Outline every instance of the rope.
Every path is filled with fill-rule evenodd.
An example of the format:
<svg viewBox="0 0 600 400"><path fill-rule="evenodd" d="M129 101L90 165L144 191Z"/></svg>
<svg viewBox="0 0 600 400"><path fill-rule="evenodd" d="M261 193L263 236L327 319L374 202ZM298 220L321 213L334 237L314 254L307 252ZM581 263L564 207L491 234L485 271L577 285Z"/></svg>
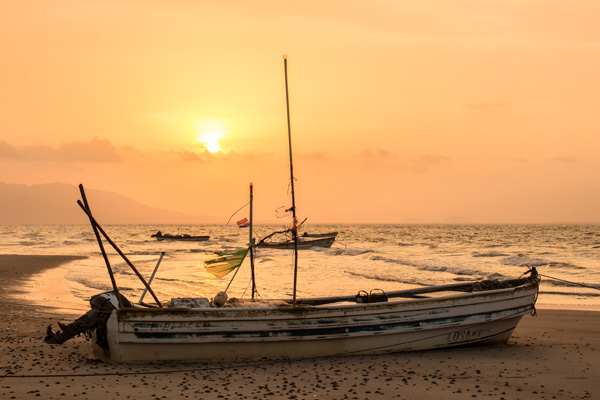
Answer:
<svg viewBox="0 0 600 400"><path fill-rule="evenodd" d="M569 281L557 278L552 277L547 275L539 274L539 276L540 276L554 280L559 281L560 281L574 285L592 289L600 290L600 288L580 283Z"/></svg>
<svg viewBox="0 0 600 400"><path fill-rule="evenodd" d="M234 216L241 210L245 207L251 203L249 202L245 204L237 210L231 215L229 219L225 225L228 225L231 220L233 217Z"/></svg>

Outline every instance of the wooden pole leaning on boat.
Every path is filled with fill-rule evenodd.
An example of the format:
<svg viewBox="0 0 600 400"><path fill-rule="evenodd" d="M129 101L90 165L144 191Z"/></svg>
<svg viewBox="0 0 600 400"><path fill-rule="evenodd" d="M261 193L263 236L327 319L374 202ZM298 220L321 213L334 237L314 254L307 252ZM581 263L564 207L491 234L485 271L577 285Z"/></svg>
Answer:
<svg viewBox="0 0 600 400"><path fill-rule="evenodd" d="M124 308L123 302L118 289L114 275L100 236L98 230L93 222L93 219L85 193L82 183L81 185L80 183L79 188L85 207L84 211L85 211L89 218L104 260L107 268L113 289L118 301L119 308ZM78 200L78 203L81 207L81 201Z"/></svg>
<svg viewBox="0 0 600 400"><path fill-rule="evenodd" d="M148 285L150 286L158 269L161 262L166 252L162 251L160 256L154 269L148 281ZM145 288L137 304L142 304L144 298L149 289Z"/></svg>
<svg viewBox="0 0 600 400"><path fill-rule="evenodd" d="M90 210L78 199L77 203L88 216L92 225L102 234L107 241L129 266L148 290L154 299L160 309L163 307L159 300L151 288L143 277L136 268L126 256L110 238L108 235L94 218L92 215ZM81 186L81 190L83 189ZM116 288L116 282L115 285Z"/></svg>
<svg viewBox="0 0 600 400"><path fill-rule="evenodd" d="M148 290L154 299L158 306L158 307L162 308L162 305L157 297L146 281L136 268L127 257L110 238L108 235L94 218L89 213L88 215L89 210L85 208L81 201L77 201L80 206L88 216L93 224L97 227L99 231L114 249L129 266L134 272Z"/></svg>

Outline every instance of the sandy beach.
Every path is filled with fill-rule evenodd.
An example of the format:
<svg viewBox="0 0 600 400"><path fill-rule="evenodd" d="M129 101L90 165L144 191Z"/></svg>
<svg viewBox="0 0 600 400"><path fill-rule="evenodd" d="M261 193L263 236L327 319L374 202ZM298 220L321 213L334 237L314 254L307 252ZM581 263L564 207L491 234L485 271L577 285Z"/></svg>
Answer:
<svg viewBox="0 0 600 400"><path fill-rule="evenodd" d="M43 398L48 399L173 399L177 398L206 399L437 399L491 398L500 399L594 399L600 392L600 314L592 311L538 309L537 316L524 316L507 345L372 356L355 356L288 361L229 364L172 363L156 365L106 365L94 359L89 342L83 337L77 337L61 346L50 346L43 342L46 325L56 326L56 321L71 322L73 315L64 315L52 308L37 306L13 297L30 275L80 258L71 256L38 256L0 255L0 280L3 323L0 332L0 398L5 399Z"/></svg>

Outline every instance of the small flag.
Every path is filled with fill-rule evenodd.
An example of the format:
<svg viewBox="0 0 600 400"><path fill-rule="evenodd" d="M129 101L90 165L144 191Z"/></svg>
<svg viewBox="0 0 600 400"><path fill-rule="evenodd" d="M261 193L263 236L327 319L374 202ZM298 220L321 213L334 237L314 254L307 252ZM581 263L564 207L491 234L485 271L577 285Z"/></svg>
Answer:
<svg viewBox="0 0 600 400"><path fill-rule="evenodd" d="M211 257L211 258L204 261L205 270L218 278L221 278L234 270L240 266L249 250L253 245L253 244L246 248L243 248L232 253L215 252Z"/></svg>
<svg viewBox="0 0 600 400"><path fill-rule="evenodd" d="M238 221L237 220L237 224L239 228L244 228L249 227L249 220L246 218L243 219Z"/></svg>

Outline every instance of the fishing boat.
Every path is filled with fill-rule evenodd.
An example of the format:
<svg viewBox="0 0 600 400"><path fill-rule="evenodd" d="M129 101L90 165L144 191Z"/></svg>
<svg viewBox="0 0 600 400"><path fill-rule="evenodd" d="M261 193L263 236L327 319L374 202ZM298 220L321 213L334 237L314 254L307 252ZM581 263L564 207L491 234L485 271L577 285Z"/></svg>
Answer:
<svg viewBox="0 0 600 400"><path fill-rule="evenodd" d="M212 298L174 298L165 304L158 299L150 286L93 217L82 186L79 187L83 198L78 203L90 220L106 264L113 290L93 296L90 301L91 310L69 325L59 324L60 330L55 332L48 326L45 341L50 344L61 344L82 332L91 338L95 356L108 363L134 363L174 361L224 362L373 354L434 349L471 345L501 344L507 342L523 315L534 314L540 279L534 267L515 279L491 279L384 292L375 288L352 295L300 299L296 298L298 245L297 224L292 225L294 248L294 279L292 299L254 300L254 272L252 268L253 298L246 300L227 299L227 288ZM100 236L116 250L137 275L157 304L145 304L141 299L135 304L120 294ZM251 228L248 246L231 254L219 253L204 263L217 277L232 271L237 272L249 253L252 267L254 241ZM288 136L290 140L290 168L293 220L296 221L287 81L287 60L284 59L288 113Z"/></svg>
<svg viewBox="0 0 600 400"><path fill-rule="evenodd" d="M298 249L310 249L316 247L326 248L330 248L335 241L335 237L324 237L322 238L308 239L298 238L296 245ZM257 247L271 249L285 249L289 250L294 249L295 244L292 239L284 241L278 242L270 242L266 241L257 243Z"/></svg>
<svg viewBox="0 0 600 400"><path fill-rule="evenodd" d="M300 236L303 238L317 238L332 237L336 237L338 234L338 232L317 233L311 233L305 232Z"/></svg>
<svg viewBox="0 0 600 400"><path fill-rule="evenodd" d="M331 234L309 235L304 235L296 238L296 244L290 230L286 230L284 231L274 232L259 241L256 246L260 248L275 249L285 249L290 250L297 246L297 249L310 249L314 247L330 248L335 241L337 235L337 231ZM284 240L273 240L271 239L277 235L286 235Z"/></svg>
<svg viewBox="0 0 600 400"><path fill-rule="evenodd" d="M177 234L163 234L160 230L156 233L150 236L155 238L159 241L191 241L196 242L201 241L205 241L209 240L210 236L206 235L201 235Z"/></svg>
<svg viewBox="0 0 600 400"><path fill-rule="evenodd" d="M427 287L384 293L380 291L362 292L354 296L300 299L293 304L291 300L237 302L218 307L207 299L172 299L170 307L151 307L135 305L121 297L122 306L113 292L104 293L91 298L92 310L70 325L58 325L64 330L54 333L48 328L46 343L59 344L76 334L91 332L95 357L107 363L135 363L169 361L221 362L299 358L415 351L470 345L486 345L506 343L522 317L535 311L539 280L535 269L531 269L528 276L518 279L497 281L489 280Z"/></svg>

